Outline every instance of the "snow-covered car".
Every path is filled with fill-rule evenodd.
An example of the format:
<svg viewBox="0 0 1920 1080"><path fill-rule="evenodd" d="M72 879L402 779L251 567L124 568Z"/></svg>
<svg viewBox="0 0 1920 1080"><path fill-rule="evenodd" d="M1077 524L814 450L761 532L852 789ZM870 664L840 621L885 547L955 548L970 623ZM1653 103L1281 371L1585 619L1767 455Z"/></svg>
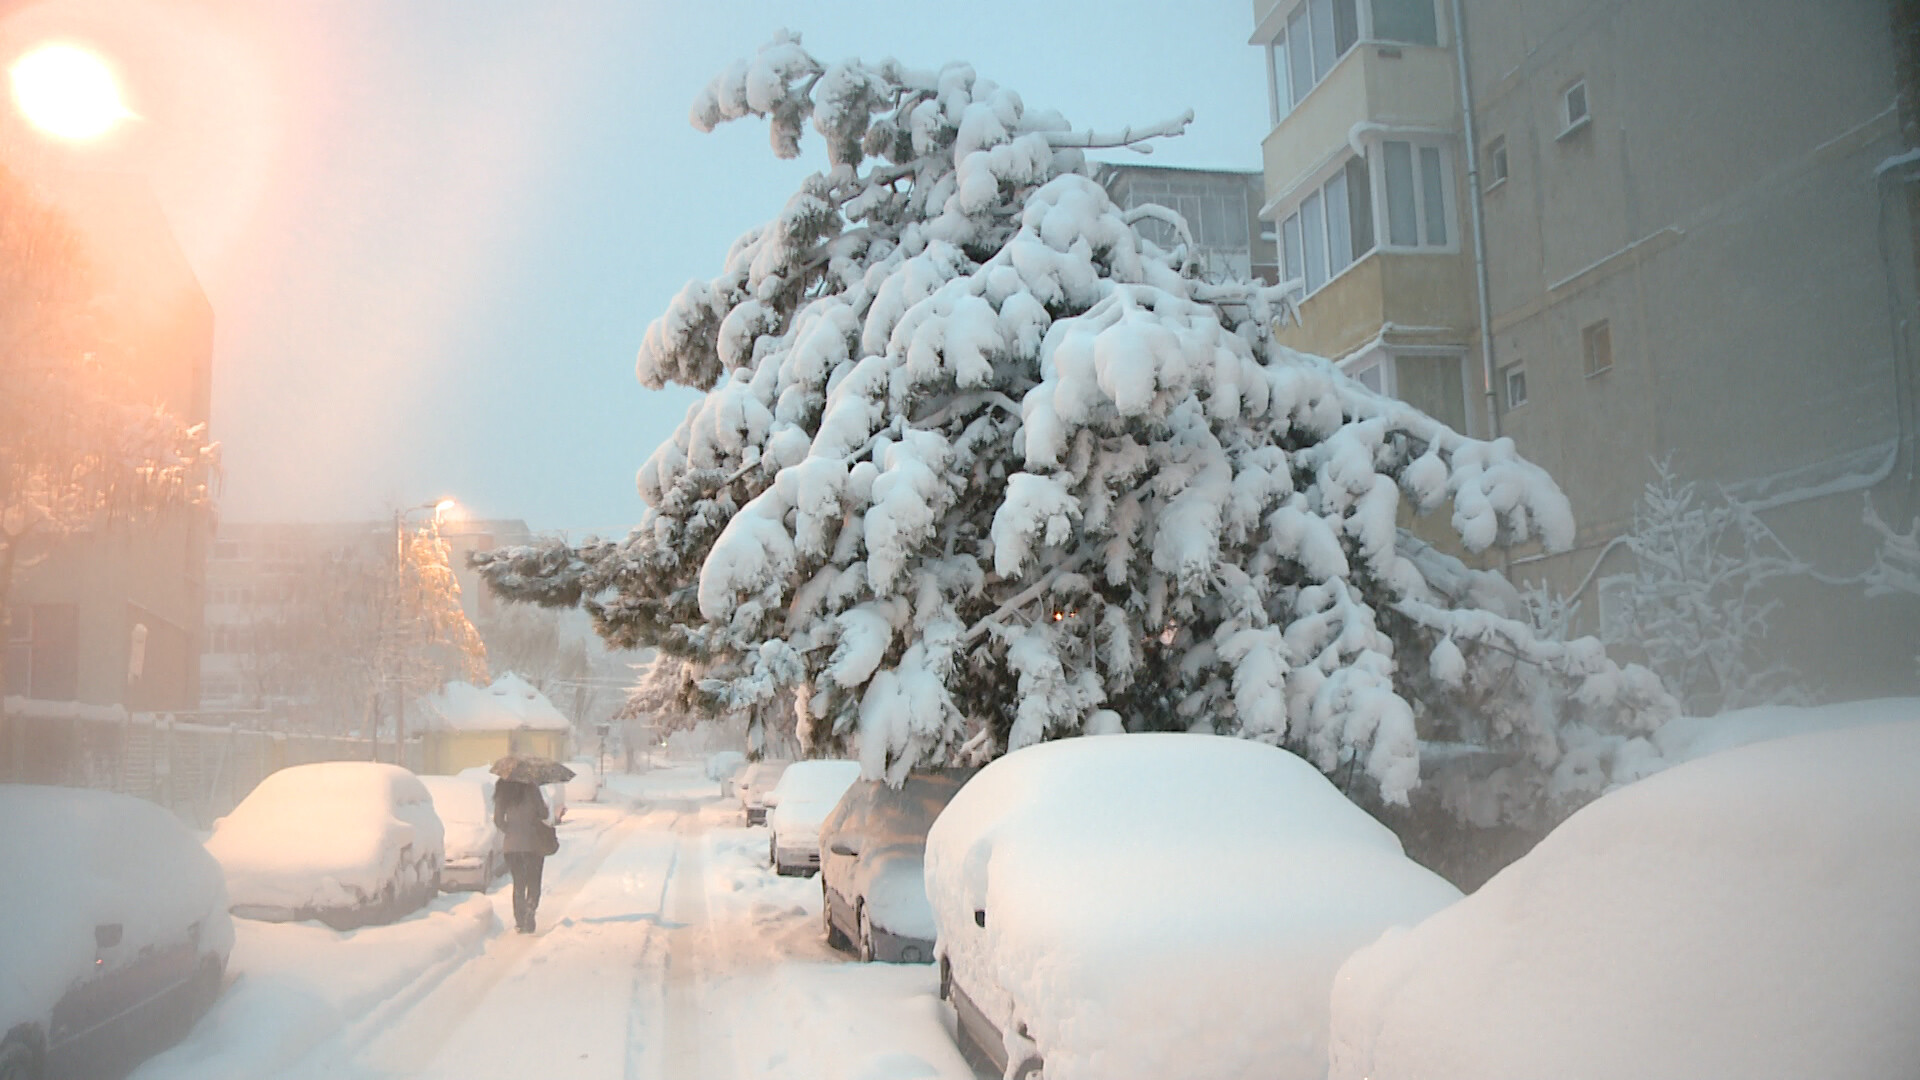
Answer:
<svg viewBox="0 0 1920 1080"><path fill-rule="evenodd" d="M568 803L589 803L597 801L601 785L600 774L594 762L586 759L573 759L564 764L575 773L573 779L564 782L563 789Z"/></svg>
<svg viewBox="0 0 1920 1080"><path fill-rule="evenodd" d="M435 812L444 827L444 860L441 871L441 888L446 891L467 890L486 890L504 868L503 835L493 822L493 784L471 775L441 776L425 775L418 777L430 794Z"/></svg>
<svg viewBox="0 0 1920 1080"><path fill-rule="evenodd" d="M843 760L811 760L796 762L786 768L771 791L766 793L767 821L770 828L769 861L780 876L808 876L819 870L821 825L852 784L859 779L861 768L858 762Z"/></svg>
<svg viewBox="0 0 1920 1080"><path fill-rule="evenodd" d="M823 928L828 943L837 948L853 947L862 961L931 962L935 932L925 889L923 863L927 832L941 811L976 769L932 769L911 773L898 788L878 780L853 783L822 825L820 833Z"/></svg>
<svg viewBox="0 0 1920 1080"><path fill-rule="evenodd" d="M0 991L0 1077L10 1080L60 1076L124 1075L136 1062L179 1039L219 996L234 936L221 869L189 831L168 811L144 800L107 792L8 784L0 787Z"/></svg>
<svg viewBox="0 0 1920 1080"><path fill-rule="evenodd" d="M1198 734L1131 734L1066 740L1020 749L983 768L943 810L928 833L925 880L936 928L941 994L954 1005L962 1050L1007 1077L1043 1070L1048 1080L1129 1080L1186 1076L1223 1080L1318 1080L1325 1074L1329 994L1339 964L1390 927L1415 923L1458 899L1458 889L1408 859L1395 835L1353 804L1313 766L1284 750L1245 740Z"/></svg>
<svg viewBox="0 0 1920 1080"><path fill-rule="evenodd" d="M739 751L731 750L714 752L708 757L705 767L705 774L707 778L720 784L720 798L734 797L733 780L747 765L745 755Z"/></svg>
<svg viewBox="0 0 1920 1080"><path fill-rule="evenodd" d="M1704 756L1611 792L1582 808L1474 894L1407 931L1360 950L1342 968L1332 996L1330 1076L1344 1080L1417 1075L1435 1080L1500 1077L1581 1077L1585 1080L1637 1080L1648 1077L1872 1078L1917 1075L1920 1059L1920 807L1912 776L1920 759L1920 710L1909 705L1907 721L1794 736Z"/></svg>
<svg viewBox="0 0 1920 1080"><path fill-rule="evenodd" d="M792 762L783 760L763 760L749 765L736 777L735 787L749 826L763 824L767 817L766 794L776 786L782 774Z"/></svg>
<svg viewBox="0 0 1920 1080"><path fill-rule="evenodd" d="M444 855L444 830L425 785L411 772L396 765L368 762L329 762L288 767L268 776L225 818L219 820L206 846L224 868L232 913L269 922L317 919L339 929L388 922L423 906L437 894Z"/></svg>

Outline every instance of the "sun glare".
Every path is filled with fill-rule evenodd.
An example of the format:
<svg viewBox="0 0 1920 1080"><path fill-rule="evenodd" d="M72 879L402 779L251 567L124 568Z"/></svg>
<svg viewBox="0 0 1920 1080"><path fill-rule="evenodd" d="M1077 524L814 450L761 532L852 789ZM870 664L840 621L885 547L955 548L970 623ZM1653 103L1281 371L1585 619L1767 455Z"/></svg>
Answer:
<svg viewBox="0 0 1920 1080"><path fill-rule="evenodd" d="M9 68L13 95L20 110L33 126L61 138L82 140L98 137L134 114L121 101L118 83L110 66L96 54L78 46L63 44L46 44L26 53Z"/></svg>

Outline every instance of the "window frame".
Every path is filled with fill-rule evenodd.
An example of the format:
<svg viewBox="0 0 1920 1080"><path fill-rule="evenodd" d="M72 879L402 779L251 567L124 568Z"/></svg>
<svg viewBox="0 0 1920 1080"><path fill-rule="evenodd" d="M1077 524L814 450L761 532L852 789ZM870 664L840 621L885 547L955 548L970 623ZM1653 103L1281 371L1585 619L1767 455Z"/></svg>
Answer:
<svg viewBox="0 0 1920 1080"><path fill-rule="evenodd" d="M1582 369L1585 377L1591 379L1605 375L1613 369L1614 365L1610 320L1603 318L1581 326ZM1603 350L1605 363L1595 363ZM1597 346L1604 342L1604 350Z"/></svg>
<svg viewBox="0 0 1920 1080"><path fill-rule="evenodd" d="M1331 167L1322 180L1306 189L1285 213L1275 220L1278 241L1279 275L1282 280L1297 279L1302 283L1296 301L1302 301L1326 288L1381 247L1373 193L1372 168L1364 156L1348 154ZM1310 202L1317 207L1319 232L1317 252L1321 263L1321 279L1315 284L1309 271L1315 251L1314 238L1307 235ZM1335 251L1336 226L1328 209L1337 201L1344 201L1348 208L1343 230L1348 247L1344 253ZM1361 247L1353 227L1355 210L1366 208L1366 247ZM1354 202L1355 165L1367 182L1366 203ZM1337 185L1345 191L1344 200L1336 200L1330 192ZM1298 275L1291 272L1294 254L1298 254Z"/></svg>
<svg viewBox="0 0 1920 1080"><path fill-rule="evenodd" d="M1529 400L1526 384L1526 366L1524 362L1517 362L1506 365L1501 369L1505 407L1505 411L1510 412L1525 405ZM1519 389L1518 397L1513 393L1517 381Z"/></svg>
<svg viewBox="0 0 1920 1080"><path fill-rule="evenodd" d="M1510 158L1507 137L1503 133L1494 136L1488 140L1482 150L1490 163L1497 163L1497 168L1490 169L1491 180L1483 185L1482 191L1490 193L1504 186L1510 175Z"/></svg>
<svg viewBox="0 0 1920 1080"><path fill-rule="evenodd" d="M1560 95L1560 115L1563 126L1557 138L1564 139L1588 127L1592 121L1591 99L1584 76L1572 81L1562 88ZM1577 91L1582 109L1579 116L1574 116L1572 107L1574 95Z"/></svg>
<svg viewBox="0 0 1920 1080"><path fill-rule="evenodd" d="M1368 149L1371 160L1377 151L1379 161L1369 161L1371 175L1378 178L1374 183L1374 218L1376 249L1385 252L1436 254L1457 253L1460 249L1460 226L1456 212L1458 200L1450 144L1442 139L1395 138L1382 140ZM1388 188L1390 181L1386 162L1387 146L1395 143L1407 145L1411 171L1412 211L1416 240L1412 245L1393 242L1393 221ZM1423 149L1436 150L1443 227L1446 231L1445 241L1438 243L1431 242L1426 202L1428 191L1424 180Z"/></svg>

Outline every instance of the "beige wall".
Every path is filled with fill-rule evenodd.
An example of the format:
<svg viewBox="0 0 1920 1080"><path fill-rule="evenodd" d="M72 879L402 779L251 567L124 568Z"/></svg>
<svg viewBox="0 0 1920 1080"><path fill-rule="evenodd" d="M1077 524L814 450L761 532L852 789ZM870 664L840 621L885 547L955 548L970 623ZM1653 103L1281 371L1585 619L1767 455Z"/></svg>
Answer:
<svg viewBox="0 0 1920 1080"><path fill-rule="evenodd" d="M1529 402L1502 417L1523 453L1551 471L1573 501L1584 551L1515 567L1516 578L1544 577L1569 590L1587 578L1606 542L1628 527L1653 457L1669 456L1679 474L1714 490L1880 446L1905 446L1890 476L1868 489L1885 517L1907 521L1920 509L1912 471L1912 419L1899 406L1916 395L1913 323L1917 311L1910 223L1898 191L1875 180L1877 164L1906 148L1896 131L1889 6L1882 0L1626 0L1605 4L1517 0L1469 0L1469 31L1482 140L1506 136L1512 175L1485 198L1496 347L1501 365L1526 364ZM1916 614L1910 604L1864 598L1859 589L1806 583L1793 589L1774 622L1785 648L1846 692L1911 692ZM1851 490L1766 512L1765 520L1800 555L1837 577L1859 572L1871 557L1860 519L1864 490ZM1582 370L1581 327L1603 318L1612 329L1614 368L1590 379ZM1585 79L1593 122L1563 135L1560 92L1572 79ZM1599 574L1630 568L1617 548ZM1590 591L1582 612L1592 622L1599 605Z"/></svg>

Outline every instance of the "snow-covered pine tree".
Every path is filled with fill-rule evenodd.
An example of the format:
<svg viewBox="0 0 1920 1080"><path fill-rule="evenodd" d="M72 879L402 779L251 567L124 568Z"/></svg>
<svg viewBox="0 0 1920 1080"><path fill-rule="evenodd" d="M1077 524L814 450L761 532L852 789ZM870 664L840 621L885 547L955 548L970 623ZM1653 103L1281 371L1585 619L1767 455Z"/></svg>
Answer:
<svg viewBox="0 0 1920 1080"><path fill-rule="evenodd" d="M809 177L775 219L737 240L716 279L689 284L647 331L636 372L649 388L674 382L707 392L638 474L650 513L624 541L505 549L476 559L488 582L509 598L585 604L612 645L654 647L704 667L706 689L725 707L763 717L796 707L800 740L816 752L855 748L870 774L898 780L911 766L1095 730L1196 729L1238 734L1295 748L1329 773L1355 761L1388 800L1403 801L1419 777L1417 718L1440 730L1505 692L1508 704L1475 714L1486 735L1553 769L1566 724L1643 730L1672 707L1650 672L1615 667L1594 639L1555 643L1534 635L1506 581L1441 554L1398 527L1401 512L1452 509L1451 524L1470 551L1532 539L1563 548L1574 533L1565 497L1507 441L1477 442L1272 340L1286 288L1198 281L1180 244L1169 252L1142 239L1133 223L1150 215L1189 235L1180 217L1156 206L1121 212L1087 175L1082 151L1180 133L1189 119L1113 132L1079 131L957 63L927 72L893 62L823 64L785 35L716 78L692 109L697 128L749 116L769 118L776 155L797 156L808 123L825 139L829 167Z"/></svg>

